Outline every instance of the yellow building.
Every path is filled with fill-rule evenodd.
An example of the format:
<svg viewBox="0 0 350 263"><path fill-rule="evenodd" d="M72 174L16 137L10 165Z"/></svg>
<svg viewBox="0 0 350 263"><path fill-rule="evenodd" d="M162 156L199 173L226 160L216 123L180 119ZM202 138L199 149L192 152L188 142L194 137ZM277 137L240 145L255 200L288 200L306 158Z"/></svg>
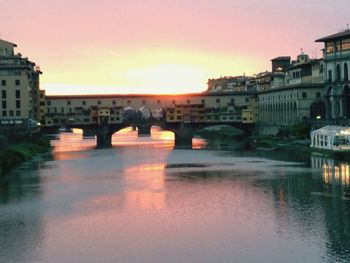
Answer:
<svg viewBox="0 0 350 263"><path fill-rule="evenodd" d="M39 76L41 73L40 69L32 62L27 59L29 58L23 58L21 54L15 54L14 49L17 45L0 39L0 97L1 101L0 106L0 117L3 119L33 119L37 121L40 121L42 115L40 107L40 103Z"/></svg>

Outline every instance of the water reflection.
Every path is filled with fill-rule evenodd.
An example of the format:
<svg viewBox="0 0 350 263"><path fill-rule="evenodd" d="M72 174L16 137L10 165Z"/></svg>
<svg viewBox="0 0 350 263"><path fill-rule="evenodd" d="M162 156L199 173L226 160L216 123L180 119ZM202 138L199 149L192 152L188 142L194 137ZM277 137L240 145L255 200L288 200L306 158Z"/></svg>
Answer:
<svg viewBox="0 0 350 263"><path fill-rule="evenodd" d="M323 179L326 184L341 184L345 186L350 186L350 166L349 162L336 160L323 157L315 156L311 156L311 166L314 168L318 168L322 169L322 175Z"/></svg>
<svg viewBox="0 0 350 263"><path fill-rule="evenodd" d="M136 180L143 185L140 188L126 193L126 207L129 209L133 209L137 208L147 210L157 210L161 209L165 207L165 200L164 177L164 171L165 163L148 163L140 165L131 167L124 170L124 176L125 180L129 183ZM140 180L143 182L139 182Z"/></svg>
<svg viewBox="0 0 350 263"><path fill-rule="evenodd" d="M277 152L264 152L173 150L173 134L157 128L152 128L152 138L140 137L130 128L121 131L113 136L113 149L94 150L95 140L83 139L79 133L62 133L59 141L53 141L55 159L35 168L18 170L12 181L5 180L6 184L0 184L0 262L151 262L203 262L306 262L347 262L350 255L350 202L345 194L349 186L349 163L314 157L307 161ZM205 140L198 141L198 148L209 147Z"/></svg>
<svg viewBox="0 0 350 263"><path fill-rule="evenodd" d="M28 262L36 258L38 251L43 239L43 219L41 211L36 202L41 199L43 194L42 183L40 173L45 166L42 161L33 161L23 165L18 169L6 176L0 178L0 262ZM27 258L28 254L32 257Z"/></svg>

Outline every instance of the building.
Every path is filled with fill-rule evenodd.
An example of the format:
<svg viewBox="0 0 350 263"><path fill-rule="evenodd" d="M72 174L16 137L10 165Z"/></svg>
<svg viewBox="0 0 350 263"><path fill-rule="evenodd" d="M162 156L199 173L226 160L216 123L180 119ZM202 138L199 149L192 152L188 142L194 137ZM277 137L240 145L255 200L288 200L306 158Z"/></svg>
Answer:
<svg viewBox="0 0 350 263"><path fill-rule="evenodd" d="M40 108L40 99L39 79L41 72L34 62L29 61L28 58L24 58L20 53L15 54L14 49L18 45L0 39L0 88L1 92L0 97L1 101L0 106L0 119L32 119L37 121L41 121L42 115Z"/></svg>
<svg viewBox="0 0 350 263"><path fill-rule="evenodd" d="M309 146L320 149L337 150L349 150L350 148L350 128L346 127L338 126L326 126L319 129L315 130L311 132L311 145Z"/></svg>
<svg viewBox="0 0 350 263"><path fill-rule="evenodd" d="M257 86L259 102L259 111L258 128L260 134L275 135L281 129L290 127L299 123L305 120L324 118L325 114L325 109L323 101L323 97L324 91L322 74L323 60L311 59L307 55L302 52L287 68L287 62L289 57L278 57L285 58L284 63L276 64L276 59L272 59L272 72L264 75L260 76L257 82L263 80L263 88Z"/></svg>
<svg viewBox="0 0 350 263"><path fill-rule="evenodd" d="M245 76L224 76L226 77L222 77L215 79L209 79L207 85L208 83L208 88L206 92L211 93L221 93L240 92L247 91L250 83L251 77Z"/></svg>
<svg viewBox="0 0 350 263"><path fill-rule="evenodd" d="M344 120L345 125L350 117L350 84L349 77L350 55L350 31L348 28L347 30L315 40L318 42L323 42L324 44L323 54L324 60L324 69L323 69L325 81L324 87L325 89L327 118L334 120L338 120L340 119Z"/></svg>
<svg viewBox="0 0 350 263"><path fill-rule="evenodd" d="M291 57L289 56L280 56L271 60L272 64L272 72L285 72L286 70L290 65Z"/></svg>

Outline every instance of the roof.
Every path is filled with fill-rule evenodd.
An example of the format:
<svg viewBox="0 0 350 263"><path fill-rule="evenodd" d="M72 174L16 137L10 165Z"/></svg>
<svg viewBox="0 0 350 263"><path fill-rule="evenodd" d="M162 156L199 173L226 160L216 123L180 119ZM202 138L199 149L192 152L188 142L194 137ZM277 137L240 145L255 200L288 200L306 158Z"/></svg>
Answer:
<svg viewBox="0 0 350 263"><path fill-rule="evenodd" d="M328 36L315 40L315 42L325 42L329 40L333 40L342 39L348 37L350 37L350 29L347 29L347 30L334 34Z"/></svg>
<svg viewBox="0 0 350 263"><path fill-rule="evenodd" d="M15 47L16 47L18 46L14 43L6 41L2 39L0 39L0 42L5 42L5 43L13 45Z"/></svg>
<svg viewBox="0 0 350 263"><path fill-rule="evenodd" d="M271 59L271 61L282 60L289 60L292 58L289 56L280 56L278 57L277 57L273 59Z"/></svg>
<svg viewBox="0 0 350 263"><path fill-rule="evenodd" d="M350 135L350 127L336 126L325 126L321 128L312 132L312 134L316 134L327 135Z"/></svg>

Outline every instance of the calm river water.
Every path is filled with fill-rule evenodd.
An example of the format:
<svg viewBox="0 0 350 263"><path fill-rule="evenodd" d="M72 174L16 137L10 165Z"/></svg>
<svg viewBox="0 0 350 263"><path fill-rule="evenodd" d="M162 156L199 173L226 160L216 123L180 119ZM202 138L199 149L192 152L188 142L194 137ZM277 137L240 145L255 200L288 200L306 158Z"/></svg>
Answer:
<svg viewBox="0 0 350 263"><path fill-rule="evenodd" d="M232 150L204 150L207 146L205 141L195 140L195 150L173 150L173 134L153 128L151 138L144 137L138 138L136 132L127 129L113 136L114 148L104 150L94 150L94 139L82 139L79 133L62 133L59 140L53 140L54 152L52 158L25 164L0 181L0 262L58 262L243 262L350 262L350 192L349 163L324 159L320 157L307 157L270 152L243 152Z"/></svg>

